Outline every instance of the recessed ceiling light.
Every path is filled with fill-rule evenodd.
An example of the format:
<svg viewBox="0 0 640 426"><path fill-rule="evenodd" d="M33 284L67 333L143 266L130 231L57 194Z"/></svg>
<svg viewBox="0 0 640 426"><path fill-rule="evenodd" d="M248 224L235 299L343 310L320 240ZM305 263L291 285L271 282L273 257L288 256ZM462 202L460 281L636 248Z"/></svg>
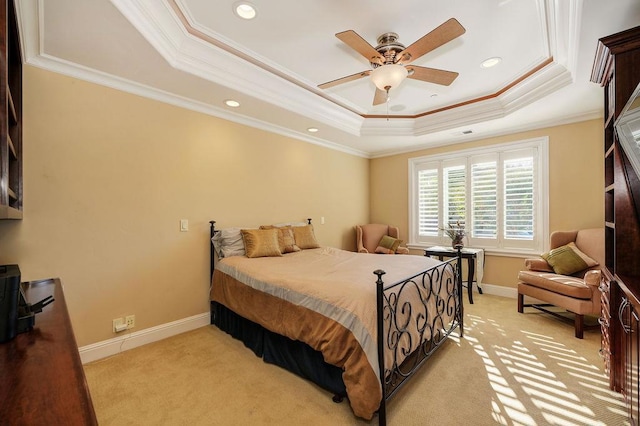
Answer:
<svg viewBox="0 0 640 426"><path fill-rule="evenodd" d="M240 103L237 101L230 99L224 101L225 105L226 105L229 107L236 108L240 106Z"/></svg>
<svg viewBox="0 0 640 426"><path fill-rule="evenodd" d="M311 133L315 133L319 131L319 129L314 127L311 127L306 130Z"/></svg>
<svg viewBox="0 0 640 426"><path fill-rule="evenodd" d="M498 57L493 57L485 60L481 63L481 67L486 68L490 68L499 64L502 60L502 58Z"/></svg>
<svg viewBox="0 0 640 426"><path fill-rule="evenodd" d="M257 14L257 9L251 3L243 2L238 2L234 4L233 9L234 13L239 17L243 19L250 20L255 18Z"/></svg>

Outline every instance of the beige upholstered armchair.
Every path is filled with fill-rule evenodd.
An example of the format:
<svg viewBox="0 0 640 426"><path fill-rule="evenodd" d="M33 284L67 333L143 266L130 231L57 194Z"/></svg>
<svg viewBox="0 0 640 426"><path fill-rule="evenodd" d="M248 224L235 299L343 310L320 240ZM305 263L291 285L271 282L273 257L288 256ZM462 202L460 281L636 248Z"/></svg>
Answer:
<svg viewBox="0 0 640 426"><path fill-rule="evenodd" d="M385 253L394 252L397 254L409 254L408 248L400 246L403 242L400 238L398 228L392 226L380 224L368 224L364 225L355 225L356 232L357 250L360 253ZM382 246L386 246L388 242L394 242L395 248L392 246L385 250L380 248L382 242ZM387 237L384 242L382 241L385 236Z"/></svg>
<svg viewBox="0 0 640 426"><path fill-rule="evenodd" d="M562 308L574 314L575 337L583 339L584 315L600 316L600 290L601 276L600 267L605 263L604 244L604 228L595 228L576 231L556 231L550 235L550 251L540 258L525 260L526 270L520 271L518 277L518 312L523 313L523 308L530 306L563 319L567 319L559 314L545 308L551 305ZM545 303L524 304L524 296L529 296Z"/></svg>

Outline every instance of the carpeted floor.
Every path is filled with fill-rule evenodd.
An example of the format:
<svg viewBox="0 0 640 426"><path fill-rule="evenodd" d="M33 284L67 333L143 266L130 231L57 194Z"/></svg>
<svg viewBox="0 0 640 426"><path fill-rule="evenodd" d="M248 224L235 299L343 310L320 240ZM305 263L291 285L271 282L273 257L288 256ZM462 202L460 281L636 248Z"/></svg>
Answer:
<svg viewBox="0 0 640 426"><path fill-rule="evenodd" d="M620 395L610 391L599 354L600 335L598 330L586 331L584 340L574 339L572 326L532 310L517 314L515 300L485 294L474 297L475 305L465 304L465 337L451 339L388 405L388 424L397 425L627 425L625 408ZM208 326L86 365L85 371L99 422L104 425L336 425L377 424L377 417L369 422L354 417L347 401L340 404L333 403L330 394L310 383L277 367L262 362L239 342L212 326Z"/></svg>

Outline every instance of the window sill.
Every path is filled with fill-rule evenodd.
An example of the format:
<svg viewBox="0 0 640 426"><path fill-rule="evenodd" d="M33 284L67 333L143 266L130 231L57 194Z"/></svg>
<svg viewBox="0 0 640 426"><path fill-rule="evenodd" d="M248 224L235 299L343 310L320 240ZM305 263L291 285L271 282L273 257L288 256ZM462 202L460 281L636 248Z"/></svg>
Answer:
<svg viewBox="0 0 640 426"><path fill-rule="evenodd" d="M482 247L470 246L468 248L482 248L485 252L485 256L511 257L514 258L536 258L540 257L540 253L536 251L529 250L515 249L503 249ZM434 244L416 243L409 243L406 245L409 249L416 250L424 250L430 247L443 244L439 244L433 243Z"/></svg>

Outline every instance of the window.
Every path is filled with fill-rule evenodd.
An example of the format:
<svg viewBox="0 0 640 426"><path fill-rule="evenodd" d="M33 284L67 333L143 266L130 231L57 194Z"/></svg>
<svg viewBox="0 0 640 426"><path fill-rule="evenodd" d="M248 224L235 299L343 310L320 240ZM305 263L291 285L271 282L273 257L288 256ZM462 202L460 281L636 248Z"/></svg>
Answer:
<svg viewBox="0 0 640 426"><path fill-rule="evenodd" d="M498 252L541 252L545 246L548 218L548 138L537 139L456 152L442 155L414 158L409 160L410 245L423 246L450 243L441 230L451 224L460 223L470 231L466 244Z"/></svg>

